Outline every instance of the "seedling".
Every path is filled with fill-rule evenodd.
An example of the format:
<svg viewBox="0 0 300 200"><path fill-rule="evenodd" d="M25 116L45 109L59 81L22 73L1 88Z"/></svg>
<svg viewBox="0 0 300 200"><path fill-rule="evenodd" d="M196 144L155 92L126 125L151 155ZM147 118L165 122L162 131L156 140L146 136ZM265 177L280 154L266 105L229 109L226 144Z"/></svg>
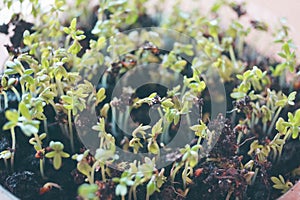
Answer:
<svg viewBox="0 0 300 200"><path fill-rule="evenodd" d="M199 157L198 152L201 147L200 145L196 145L192 147L191 147L188 145L186 145L184 149L183 147L180 151L182 155L182 157L181 162L177 163L178 162L174 163L171 172L171 179L173 183L176 175L181 168L184 167L183 171L182 172L182 178L184 190L186 189L187 183L192 183L192 180L188 177L193 174L193 169L196 165L198 162Z"/></svg>
<svg viewBox="0 0 300 200"><path fill-rule="evenodd" d="M300 109L299 109L295 112L294 116L293 114L289 112L288 115L288 122L286 122L282 119L284 118L279 118L278 122L277 120L276 128L280 133L286 136L286 138L289 138L291 135L293 139L294 139L298 138L299 134L300 118Z"/></svg>
<svg viewBox="0 0 300 200"><path fill-rule="evenodd" d="M78 189L78 195L85 200L94 200L98 199L95 194L98 188L99 187L95 184L82 184Z"/></svg>
<svg viewBox="0 0 300 200"><path fill-rule="evenodd" d="M290 181L285 181L282 175L279 175L279 178L273 176L272 178L271 176L271 181L274 183L273 188L280 190L281 190L281 193L284 193L288 191L293 185Z"/></svg>
<svg viewBox="0 0 300 200"><path fill-rule="evenodd" d="M44 133L40 135L34 134L34 137L29 140L29 143L33 145L35 150L36 150L35 158L39 159L40 165L40 171L42 178L46 179L45 178L44 171L44 159L45 151L42 146L42 140L46 138L48 134Z"/></svg>
<svg viewBox="0 0 300 200"><path fill-rule="evenodd" d="M68 158L70 155L67 153L63 151L64 147L64 145L60 142L51 141L49 144L49 148L50 147L52 151L45 154L45 157L48 158L53 158L53 168L57 170L61 168L62 164L62 158Z"/></svg>
<svg viewBox="0 0 300 200"><path fill-rule="evenodd" d="M42 195L50 191L53 187L57 188L61 190L62 189L61 186L55 183L49 182L48 182L44 184L42 188L40 188L39 194Z"/></svg>

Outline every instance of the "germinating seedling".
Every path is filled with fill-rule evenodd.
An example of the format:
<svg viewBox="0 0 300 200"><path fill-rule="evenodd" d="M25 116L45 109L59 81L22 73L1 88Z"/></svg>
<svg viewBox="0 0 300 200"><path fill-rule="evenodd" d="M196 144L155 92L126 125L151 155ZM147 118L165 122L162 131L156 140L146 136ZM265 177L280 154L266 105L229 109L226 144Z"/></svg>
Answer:
<svg viewBox="0 0 300 200"><path fill-rule="evenodd" d="M51 152L46 153L45 156L47 158L53 158L53 167L57 170L61 168L62 164L62 158L68 158L70 155L67 153L63 151L64 147L64 145L60 142L51 141L49 144L50 149L51 147Z"/></svg>

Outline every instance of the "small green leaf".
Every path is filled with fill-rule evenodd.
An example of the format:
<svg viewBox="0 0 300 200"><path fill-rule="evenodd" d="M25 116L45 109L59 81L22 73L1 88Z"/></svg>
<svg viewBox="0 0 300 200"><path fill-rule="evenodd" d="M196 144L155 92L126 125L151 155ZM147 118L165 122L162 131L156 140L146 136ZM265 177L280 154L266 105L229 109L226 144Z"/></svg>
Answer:
<svg viewBox="0 0 300 200"><path fill-rule="evenodd" d="M149 196L153 194L156 190L157 189L156 186L155 182L151 180L150 180L147 185L147 193Z"/></svg>
<svg viewBox="0 0 300 200"><path fill-rule="evenodd" d="M283 125L284 119L281 117L277 120L276 125L276 130L280 131L278 132L280 133L284 133L286 127Z"/></svg>
<svg viewBox="0 0 300 200"><path fill-rule="evenodd" d="M37 128L31 124L24 124L20 123L19 126L24 134L29 137L33 134L39 133L38 132L38 128Z"/></svg>
<svg viewBox="0 0 300 200"><path fill-rule="evenodd" d="M89 177L92 170L92 167L86 162L79 162L77 165L77 167L78 171L87 176L88 177Z"/></svg>
<svg viewBox="0 0 300 200"><path fill-rule="evenodd" d="M70 24L70 29L72 30L76 30L77 20L77 18L73 18Z"/></svg>
<svg viewBox="0 0 300 200"><path fill-rule="evenodd" d="M71 31L70 30L68 27L64 27L63 30L66 34L70 34Z"/></svg>
<svg viewBox="0 0 300 200"><path fill-rule="evenodd" d="M15 127L15 126L18 124L11 121L7 122L5 125L4 123L3 130L8 130Z"/></svg>
<svg viewBox="0 0 300 200"><path fill-rule="evenodd" d="M117 196L125 196L127 193L127 187L125 185L119 184L118 184L116 188L116 192L115 190Z"/></svg>
<svg viewBox="0 0 300 200"><path fill-rule="evenodd" d="M46 138L47 136L47 134L45 133L41 133L43 134L39 135L39 139L42 140Z"/></svg>
<svg viewBox="0 0 300 200"><path fill-rule="evenodd" d="M103 37L100 37L97 41L97 50L100 50L104 48L106 44L106 40L105 37L101 36Z"/></svg>
<svg viewBox="0 0 300 200"><path fill-rule="evenodd" d="M92 200L93 199L96 197L96 194L95 194L98 189L98 186L95 184L90 184L92 185L88 184L84 183L85 184L80 185L78 189L78 195L84 199Z"/></svg>
<svg viewBox="0 0 300 200"><path fill-rule="evenodd" d="M86 36L84 35L80 35L75 37L78 41L80 41L86 38Z"/></svg>
<svg viewBox="0 0 300 200"><path fill-rule="evenodd" d="M69 47L68 52L73 54L76 55L81 49L82 48L80 44L77 40L74 40L71 46Z"/></svg>
<svg viewBox="0 0 300 200"><path fill-rule="evenodd" d="M62 163L62 159L60 155L61 154L55 154L53 158L53 165L56 170L57 170L61 167Z"/></svg>
<svg viewBox="0 0 300 200"><path fill-rule="evenodd" d="M5 113L6 118L10 121L13 122L18 122L19 115L17 111L15 110L7 110Z"/></svg>
<svg viewBox="0 0 300 200"><path fill-rule="evenodd" d="M233 94L232 92L230 96L235 99L239 99L244 97L247 95L245 93L239 92L233 92Z"/></svg>
<svg viewBox="0 0 300 200"><path fill-rule="evenodd" d="M163 101L162 104L163 106L169 108L174 106L174 103L172 103L171 99L167 99Z"/></svg>
<svg viewBox="0 0 300 200"><path fill-rule="evenodd" d="M187 63L185 60L181 60L177 61L174 65L174 68L177 70L181 70L179 71L183 70Z"/></svg>
<svg viewBox="0 0 300 200"><path fill-rule="evenodd" d="M46 159L47 158L53 158L55 156L56 152L54 151L52 151L45 154Z"/></svg>
<svg viewBox="0 0 300 200"><path fill-rule="evenodd" d="M102 102L106 97L105 92L105 88L101 88L101 90L100 88L96 95L96 96L97 102L96 100L97 104Z"/></svg>
<svg viewBox="0 0 300 200"><path fill-rule="evenodd" d="M160 151L159 146L156 141L152 141L148 142L148 143L147 147L149 152L153 154L159 154L159 149Z"/></svg>
<svg viewBox="0 0 300 200"><path fill-rule="evenodd" d="M286 105L287 101L284 99L278 101L274 104L279 107L284 107Z"/></svg>
<svg viewBox="0 0 300 200"><path fill-rule="evenodd" d="M19 110L22 116L29 120L31 119L30 111L29 110L26 105L22 100L19 104Z"/></svg>
<svg viewBox="0 0 300 200"><path fill-rule="evenodd" d="M163 129L162 128L162 123L163 119L161 119L153 126L151 131L152 135L159 134L161 133Z"/></svg>

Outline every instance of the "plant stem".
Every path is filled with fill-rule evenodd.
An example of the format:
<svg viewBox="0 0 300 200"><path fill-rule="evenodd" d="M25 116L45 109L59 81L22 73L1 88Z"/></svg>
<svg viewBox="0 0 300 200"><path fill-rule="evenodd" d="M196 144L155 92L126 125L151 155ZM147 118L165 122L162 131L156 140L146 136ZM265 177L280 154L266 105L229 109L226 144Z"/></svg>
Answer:
<svg viewBox="0 0 300 200"><path fill-rule="evenodd" d="M8 98L6 92L2 92L4 99L4 109L8 108Z"/></svg>
<svg viewBox="0 0 300 200"><path fill-rule="evenodd" d="M229 50L230 57L233 63L235 68L237 69L238 67L235 55L232 45L230 45Z"/></svg>
<svg viewBox="0 0 300 200"><path fill-rule="evenodd" d="M173 184L174 183L177 172L179 171L184 164L184 162L176 163L179 165L177 166L176 166L174 170L171 171L171 183Z"/></svg>
<svg viewBox="0 0 300 200"><path fill-rule="evenodd" d="M171 123L167 122L166 118L164 121L162 137L162 141L165 145L166 144L169 142L167 140L169 139L168 134L168 132L170 124Z"/></svg>
<svg viewBox="0 0 300 200"><path fill-rule="evenodd" d="M25 94L25 88L23 84L21 84L21 89L22 95Z"/></svg>
<svg viewBox="0 0 300 200"><path fill-rule="evenodd" d="M117 136L116 127L116 108L113 106L111 106L112 112L112 121L111 119L112 127L112 132L114 136Z"/></svg>
<svg viewBox="0 0 300 200"><path fill-rule="evenodd" d="M124 112L120 111L119 110L118 124L120 130L123 131L124 127L122 126L123 124L124 119L123 118L124 116Z"/></svg>
<svg viewBox="0 0 300 200"><path fill-rule="evenodd" d="M182 88L180 96L182 98L186 90L186 86L185 84Z"/></svg>
<svg viewBox="0 0 300 200"><path fill-rule="evenodd" d="M19 92L17 91L15 87L12 86L11 89L14 93L16 96L18 101L22 100L21 99Z"/></svg>
<svg viewBox="0 0 300 200"><path fill-rule="evenodd" d="M15 152L16 142L15 131L13 126L10 130L11 131L12 143L12 147L11 162L11 169L14 170L14 158Z"/></svg>
<svg viewBox="0 0 300 200"><path fill-rule="evenodd" d="M133 193L134 200L137 200L136 187L138 186L134 186Z"/></svg>
<svg viewBox="0 0 300 200"><path fill-rule="evenodd" d="M161 118L165 117L163 115L163 113L160 106L159 108L158 106L158 112L160 116L160 118Z"/></svg>
<svg viewBox="0 0 300 200"><path fill-rule="evenodd" d="M256 167L255 172L250 185L253 185L255 182L259 169L258 167L257 169Z"/></svg>
<svg viewBox="0 0 300 200"><path fill-rule="evenodd" d="M131 190L133 190L133 186L131 186L128 193L128 200L132 200L132 195L133 191Z"/></svg>
<svg viewBox="0 0 300 200"><path fill-rule="evenodd" d="M255 124L254 120L255 122L255 116L253 111L251 117L251 122L250 127L252 131L253 129Z"/></svg>
<svg viewBox="0 0 300 200"><path fill-rule="evenodd" d="M101 82L103 87L106 88L107 88L107 76L108 76L107 72L105 72L102 77L102 78Z"/></svg>
<svg viewBox="0 0 300 200"><path fill-rule="evenodd" d="M39 164L41 176L44 180L45 179L44 168L44 158L42 159L40 159L40 163ZM34 136L37 143L40 149L42 149L42 143L37 133L34 133Z"/></svg>
<svg viewBox="0 0 300 200"><path fill-rule="evenodd" d="M266 133L267 126L267 122L265 123L263 123L263 133Z"/></svg>
<svg viewBox="0 0 300 200"><path fill-rule="evenodd" d="M124 133L128 134L127 133L126 131L127 131L128 124L128 120L130 116L130 107L128 106L126 106L125 116L123 122L123 127L124 131L123 129Z"/></svg>
<svg viewBox="0 0 300 200"><path fill-rule="evenodd" d="M41 176L44 180L45 179L44 168L44 158L42 159L40 159L40 164L39 162L40 168L40 170Z"/></svg>
<svg viewBox="0 0 300 200"><path fill-rule="evenodd" d="M183 171L182 174L183 185L184 191L186 189L186 185L187 171L189 163L187 162L185 162L185 166Z"/></svg>
<svg viewBox="0 0 300 200"><path fill-rule="evenodd" d="M102 181L106 181L105 171L105 167L104 163L101 163L100 165L101 171Z"/></svg>
<svg viewBox="0 0 300 200"><path fill-rule="evenodd" d="M48 126L46 117L43 121L44 125L44 130L47 135L48 133Z"/></svg>
<svg viewBox="0 0 300 200"><path fill-rule="evenodd" d="M70 139L71 149L73 153L74 151L74 138L73 134L72 119L72 111L70 108L68 111L68 119L69 131Z"/></svg>
<svg viewBox="0 0 300 200"><path fill-rule="evenodd" d="M57 78L55 78L58 88L58 93L59 95L57 96L61 96L65 94L64 93L61 80Z"/></svg>
<svg viewBox="0 0 300 200"><path fill-rule="evenodd" d="M279 107L275 115L272 120L271 124L268 130L267 134L268 136L271 132L278 118L281 111L282 111L282 107Z"/></svg>
<svg viewBox="0 0 300 200"><path fill-rule="evenodd" d="M94 184L94 179L95 169L98 165L99 163L97 160L93 165L92 167L92 171L91 172L90 177L88 177L89 182L90 184Z"/></svg>
<svg viewBox="0 0 300 200"><path fill-rule="evenodd" d="M71 37L69 34L66 38L64 46L65 46L65 49L68 49L69 47Z"/></svg>
<svg viewBox="0 0 300 200"><path fill-rule="evenodd" d="M202 139L203 138L199 136L197 141L197 145L200 145Z"/></svg>

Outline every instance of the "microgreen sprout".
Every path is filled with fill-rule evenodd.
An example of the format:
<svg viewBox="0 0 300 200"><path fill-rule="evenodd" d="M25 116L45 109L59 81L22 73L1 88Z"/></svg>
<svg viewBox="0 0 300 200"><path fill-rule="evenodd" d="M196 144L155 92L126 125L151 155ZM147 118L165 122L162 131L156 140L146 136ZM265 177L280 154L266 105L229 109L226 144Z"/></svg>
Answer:
<svg viewBox="0 0 300 200"><path fill-rule="evenodd" d="M285 181L282 175L279 175L279 178L273 176L272 178L271 176L271 181L274 183L273 188L281 190L281 193L284 193L288 191L293 185L290 181Z"/></svg>
<svg viewBox="0 0 300 200"><path fill-rule="evenodd" d="M45 154L45 157L48 158L53 158L53 167L57 170L61 168L62 164L62 158L68 158L70 155L67 153L63 151L64 147L64 145L60 142L51 141L49 144L49 148L50 147L52 151Z"/></svg>

